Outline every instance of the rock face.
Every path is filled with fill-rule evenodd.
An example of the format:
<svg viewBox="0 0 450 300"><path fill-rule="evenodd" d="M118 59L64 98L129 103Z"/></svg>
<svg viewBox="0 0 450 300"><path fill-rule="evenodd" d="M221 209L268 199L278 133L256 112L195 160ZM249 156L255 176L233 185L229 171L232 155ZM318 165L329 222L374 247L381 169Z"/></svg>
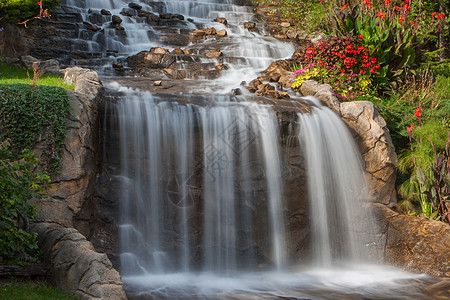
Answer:
<svg viewBox="0 0 450 300"><path fill-rule="evenodd" d="M119 273L113 267L106 254L97 253L91 243L75 229L63 227L55 224L43 223L38 223L33 225L32 229L39 234L39 239L40 249L51 262L50 275L58 287L79 299L127 299Z"/></svg>
<svg viewBox="0 0 450 300"><path fill-rule="evenodd" d="M371 102L363 101L347 102L341 103L340 108L342 118L347 124L352 129L356 132L356 139L361 151L365 167L367 181L370 183L370 197L372 201L384 204L393 207L396 203L396 195L395 186L397 158L393 144L385 121L381 116L379 111Z"/></svg>
<svg viewBox="0 0 450 300"><path fill-rule="evenodd" d="M98 73L89 70L75 67L63 70L65 81L70 84L75 83L75 92L68 91L71 103L70 114L67 120L67 131L60 169L60 173L52 178L53 187L47 191L47 197L36 201L38 213L33 221L31 228L39 233L38 239L44 256L48 259L51 265L50 271L57 286L81 299L126 299L119 274L113 268L106 254L100 254L95 251L91 243L86 240L85 236L89 234L90 224L94 221L91 210L85 210L90 207L97 170L97 118L96 107L103 94L103 87L98 78Z"/></svg>
<svg viewBox="0 0 450 300"><path fill-rule="evenodd" d="M418 217L401 215L380 204L374 205L378 220L381 225L381 243L384 248L384 261L389 264L406 269L413 272L425 273L438 276L450 277L450 261L449 257L450 249L450 226L441 222Z"/></svg>

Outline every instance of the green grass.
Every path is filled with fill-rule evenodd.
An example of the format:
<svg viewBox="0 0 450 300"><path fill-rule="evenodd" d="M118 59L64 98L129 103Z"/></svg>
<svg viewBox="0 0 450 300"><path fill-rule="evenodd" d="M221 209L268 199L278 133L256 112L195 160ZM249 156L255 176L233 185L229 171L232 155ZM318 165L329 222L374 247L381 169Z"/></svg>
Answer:
<svg viewBox="0 0 450 300"><path fill-rule="evenodd" d="M0 300L65 300L73 300L77 298L69 296L65 294L60 290L56 288L47 286L47 285L41 283L27 282L25 283L12 283L0 284Z"/></svg>
<svg viewBox="0 0 450 300"><path fill-rule="evenodd" d="M27 70L26 68L17 66L9 63L0 62L0 84L15 84L19 83L26 84L33 84L33 70ZM44 74L36 81L36 85L55 86L60 87L66 89L74 90L74 85L70 85L66 84L62 78L57 75Z"/></svg>

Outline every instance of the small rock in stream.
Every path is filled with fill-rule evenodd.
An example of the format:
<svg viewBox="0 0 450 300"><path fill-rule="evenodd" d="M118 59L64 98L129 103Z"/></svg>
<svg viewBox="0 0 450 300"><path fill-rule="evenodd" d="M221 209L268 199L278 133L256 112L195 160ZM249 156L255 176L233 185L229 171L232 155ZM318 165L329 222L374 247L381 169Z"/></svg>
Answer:
<svg viewBox="0 0 450 300"><path fill-rule="evenodd" d="M244 28L249 29L255 29L256 27L256 23L254 22L244 22Z"/></svg>
<svg viewBox="0 0 450 300"><path fill-rule="evenodd" d="M128 7L136 10L141 10L142 8L142 6L136 3L130 3L129 2Z"/></svg>
<svg viewBox="0 0 450 300"><path fill-rule="evenodd" d="M204 55L208 58L215 59L221 57L223 55L221 51L216 49L209 51Z"/></svg>
<svg viewBox="0 0 450 300"><path fill-rule="evenodd" d="M112 22L115 24L120 24L122 23L122 19L118 16L117 15L113 15L112 18Z"/></svg>
<svg viewBox="0 0 450 300"><path fill-rule="evenodd" d="M160 80L155 81L153 82L154 86L161 86L162 85L162 81Z"/></svg>
<svg viewBox="0 0 450 300"><path fill-rule="evenodd" d="M106 16L111 16L111 12L109 10L103 9L99 12L103 15Z"/></svg>
<svg viewBox="0 0 450 300"><path fill-rule="evenodd" d="M228 23L226 18L222 17L217 17L219 18L214 19L214 21L222 24L227 25Z"/></svg>
<svg viewBox="0 0 450 300"><path fill-rule="evenodd" d="M224 29L217 31L217 36L222 37L227 36L227 31Z"/></svg>

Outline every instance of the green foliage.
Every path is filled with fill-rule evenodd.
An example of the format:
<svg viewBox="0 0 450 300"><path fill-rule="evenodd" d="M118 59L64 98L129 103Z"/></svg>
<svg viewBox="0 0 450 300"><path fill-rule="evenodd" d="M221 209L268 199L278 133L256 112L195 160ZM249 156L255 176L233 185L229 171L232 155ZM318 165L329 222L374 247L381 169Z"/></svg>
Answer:
<svg viewBox="0 0 450 300"><path fill-rule="evenodd" d="M2 62L0 58L0 84L15 84L19 83L28 84L32 84L33 76L33 70L27 70L26 68L11 64ZM65 83L63 79L59 76L50 74L45 74L37 78L36 85L57 86L66 89L74 90L74 85L69 85Z"/></svg>
<svg viewBox="0 0 450 300"><path fill-rule="evenodd" d="M59 165L65 135L66 119L69 113L69 99L65 90L57 87L41 86L31 87L33 86L22 84L17 84L13 85L0 85L0 138L4 139L9 138L17 155L24 149L30 149L37 143L43 140L47 143L43 154L50 167L48 171L55 172Z"/></svg>
<svg viewBox="0 0 450 300"><path fill-rule="evenodd" d="M34 172L37 162L36 156L31 151L27 150L22 151L17 160L15 154L11 151L7 141L0 141L0 249L0 263L20 263L33 261L38 253L38 248L36 240L37 234L26 232L28 219L33 217L36 212L36 208L27 202L33 198L42 198L45 185L51 181L49 177L41 172Z"/></svg>
<svg viewBox="0 0 450 300"><path fill-rule="evenodd" d="M300 1L296 0L258 0L257 3L265 5L272 5L276 7L272 13L276 13L280 14L284 18L288 18L294 21L295 25L299 26L309 31L312 31L321 25L321 22L324 16L324 11L322 5L316 1L312 0L304 0Z"/></svg>
<svg viewBox="0 0 450 300"><path fill-rule="evenodd" d="M362 45L362 38L355 39L348 36L341 37L329 37L313 46L308 47L305 52L304 56L297 59L296 63L303 67L294 72L295 79L292 88L298 88L304 80L313 79L331 85L336 96L342 100L352 100L363 95L371 94L370 87L374 76L379 72L380 65L377 63L377 59L369 55L369 49Z"/></svg>
<svg viewBox="0 0 450 300"><path fill-rule="evenodd" d="M37 0L0 0L0 6L3 6L2 12L4 19L0 20L0 24L9 23L13 24L21 22L39 15L40 7ZM61 0L43 0L42 3L43 9L52 9L58 6Z"/></svg>
<svg viewBox="0 0 450 300"><path fill-rule="evenodd" d="M8 283L0 285L0 300L9 300L13 299L28 300L71 300L76 299L65 294L61 290L42 284L38 284L31 282L27 282L23 283Z"/></svg>
<svg viewBox="0 0 450 300"><path fill-rule="evenodd" d="M323 2L330 15L329 21L333 34L349 34L362 37L362 44L370 50L370 56L376 57L378 62L381 66L380 71L374 77L373 85L378 88L379 92L386 93L391 89L395 89L401 86L405 76L413 74L415 69L424 61L422 50L426 48L432 51L431 39L437 41L437 33L443 29L445 17L439 14L427 14L425 10L421 9L422 5L421 1L413 2L409 1L373 0L348 0L344 6L338 1Z"/></svg>

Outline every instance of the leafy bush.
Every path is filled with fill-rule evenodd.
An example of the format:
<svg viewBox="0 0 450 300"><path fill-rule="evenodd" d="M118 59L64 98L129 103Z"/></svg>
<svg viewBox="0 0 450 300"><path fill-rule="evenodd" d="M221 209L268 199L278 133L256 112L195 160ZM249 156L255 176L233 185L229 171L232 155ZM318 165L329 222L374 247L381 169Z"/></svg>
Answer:
<svg viewBox="0 0 450 300"><path fill-rule="evenodd" d="M73 300L77 298L75 298L64 294L61 290L35 282L21 282L19 283L8 283L0 284L0 300L4 300L19 299L24 300L28 299L37 300Z"/></svg>
<svg viewBox="0 0 450 300"><path fill-rule="evenodd" d="M292 88L298 88L304 80L311 79L315 79L323 83L330 84L334 91L336 96L343 100L352 100L357 97L371 93L370 87L372 83L372 79L379 71L380 66L376 58L369 55L369 50L361 43L362 37L355 39L349 36L342 36L340 37L330 37L318 43L307 48L303 57L298 58L297 63L302 67L294 72L295 79Z"/></svg>
<svg viewBox="0 0 450 300"><path fill-rule="evenodd" d="M34 17L40 15L42 10L48 9L50 10L58 6L61 0L48 0L44 1L34 0L0 0L0 7L4 6L1 12L2 14L0 21L0 25L11 23L18 23ZM38 5L40 1L41 5Z"/></svg>
<svg viewBox="0 0 450 300"><path fill-rule="evenodd" d="M49 166L48 171L55 172L59 165L65 136L66 122L66 118L69 112L69 99L65 90L57 87L41 86L32 87L26 84L4 85L0 85L0 138L5 139L5 137L9 138L13 146L12 150L18 155L24 149L30 149L37 143L43 140L47 143L43 154Z"/></svg>
<svg viewBox="0 0 450 300"><path fill-rule="evenodd" d="M36 240L37 234L26 232L28 219L34 216L36 212L35 207L29 204L28 200L42 197L45 185L50 181L49 177L41 172L34 172L37 162L35 155L28 150L22 151L17 160L15 155L11 150L7 141L0 141L0 249L0 263L20 263L34 261L38 252L38 248Z"/></svg>

